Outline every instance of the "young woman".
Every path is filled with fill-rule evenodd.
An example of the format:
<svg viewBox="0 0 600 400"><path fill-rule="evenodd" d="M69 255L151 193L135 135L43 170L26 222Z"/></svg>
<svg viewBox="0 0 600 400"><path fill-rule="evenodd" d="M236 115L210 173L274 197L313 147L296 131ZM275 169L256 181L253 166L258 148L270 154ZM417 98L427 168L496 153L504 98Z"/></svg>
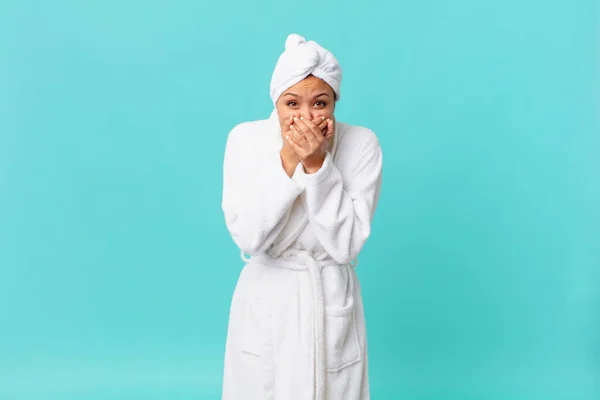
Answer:
<svg viewBox="0 0 600 400"><path fill-rule="evenodd" d="M227 140L224 162L223 210L228 230L241 251L245 263L233 295L226 343L223 400L364 400L369 399L366 329L360 286L355 272L356 258L370 234L372 219L378 202L382 176L382 153L377 137L368 129L338 122L333 114L340 95L341 69L336 57L316 43L293 33L288 38L273 73L270 92L275 109L269 119L242 123L233 128Z"/></svg>

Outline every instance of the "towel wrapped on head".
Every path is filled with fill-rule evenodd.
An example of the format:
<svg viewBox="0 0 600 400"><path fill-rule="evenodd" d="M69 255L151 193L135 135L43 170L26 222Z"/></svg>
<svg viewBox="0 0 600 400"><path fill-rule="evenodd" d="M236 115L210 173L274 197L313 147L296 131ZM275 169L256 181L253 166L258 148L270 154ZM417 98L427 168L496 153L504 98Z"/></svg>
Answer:
<svg viewBox="0 0 600 400"><path fill-rule="evenodd" d="M288 36L285 45L285 50L279 58L272 76L270 87L270 94L274 105L285 90L298 83L310 75L314 76L321 79L331 86L335 94L336 100L340 98L340 87L342 76L342 71L338 61L332 53L322 47L314 41L308 41L303 37L297 34L292 34Z"/></svg>

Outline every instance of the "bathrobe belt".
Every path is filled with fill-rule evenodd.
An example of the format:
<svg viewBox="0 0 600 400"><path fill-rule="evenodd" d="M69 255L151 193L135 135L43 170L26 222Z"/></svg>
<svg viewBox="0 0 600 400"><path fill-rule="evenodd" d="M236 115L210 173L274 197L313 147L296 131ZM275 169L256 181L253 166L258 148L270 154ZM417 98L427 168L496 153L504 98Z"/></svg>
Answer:
<svg viewBox="0 0 600 400"><path fill-rule="evenodd" d="M300 271L308 271L310 279L313 297L313 316L314 320L313 327L313 335L315 378L316 400L325 400L325 394L326 362L325 315L326 312L325 307L323 287L321 272L323 268L335 266L350 268L355 267L358 263L339 264L334 260L330 258L323 260L317 260L306 251L291 248L286 250L278 257L274 258L266 254L262 254L257 256L253 256L252 260L260 264ZM349 273L349 289L351 294L349 302L345 307L353 307L354 281L353 275ZM241 256L246 263L250 261L242 251Z"/></svg>

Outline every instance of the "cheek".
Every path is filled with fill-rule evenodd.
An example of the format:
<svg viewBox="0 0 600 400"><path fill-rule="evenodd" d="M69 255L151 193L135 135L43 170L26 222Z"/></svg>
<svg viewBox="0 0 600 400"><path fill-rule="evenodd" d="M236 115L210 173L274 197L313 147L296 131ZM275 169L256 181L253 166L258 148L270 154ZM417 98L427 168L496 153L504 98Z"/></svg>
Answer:
<svg viewBox="0 0 600 400"><path fill-rule="evenodd" d="M286 104L282 103L277 103L276 107L280 125L283 125L284 122L293 115L295 116L293 110L290 109Z"/></svg>
<svg viewBox="0 0 600 400"><path fill-rule="evenodd" d="M279 120L280 125L282 125L286 119L290 117L290 114L286 110L279 107L277 107L277 112Z"/></svg>
<svg viewBox="0 0 600 400"><path fill-rule="evenodd" d="M318 118L322 116L324 116L327 118L333 118L334 114L334 107L328 105L327 107L323 109L318 111L315 113L315 117Z"/></svg>
<svg viewBox="0 0 600 400"><path fill-rule="evenodd" d="M282 125L283 127L284 123L288 123L286 121L290 116L292 114L288 113L283 113L279 114L279 121L281 127Z"/></svg>

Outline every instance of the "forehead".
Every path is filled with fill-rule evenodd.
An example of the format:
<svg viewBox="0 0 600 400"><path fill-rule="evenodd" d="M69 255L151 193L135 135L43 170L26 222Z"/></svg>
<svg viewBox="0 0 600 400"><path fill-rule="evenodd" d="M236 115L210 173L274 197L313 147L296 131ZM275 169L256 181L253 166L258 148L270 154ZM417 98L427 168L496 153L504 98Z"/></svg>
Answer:
<svg viewBox="0 0 600 400"><path fill-rule="evenodd" d="M333 90L326 82L314 76L311 75L294 85L289 88L286 92L291 91L303 91L307 92L318 91L324 91L328 92Z"/></svg>

